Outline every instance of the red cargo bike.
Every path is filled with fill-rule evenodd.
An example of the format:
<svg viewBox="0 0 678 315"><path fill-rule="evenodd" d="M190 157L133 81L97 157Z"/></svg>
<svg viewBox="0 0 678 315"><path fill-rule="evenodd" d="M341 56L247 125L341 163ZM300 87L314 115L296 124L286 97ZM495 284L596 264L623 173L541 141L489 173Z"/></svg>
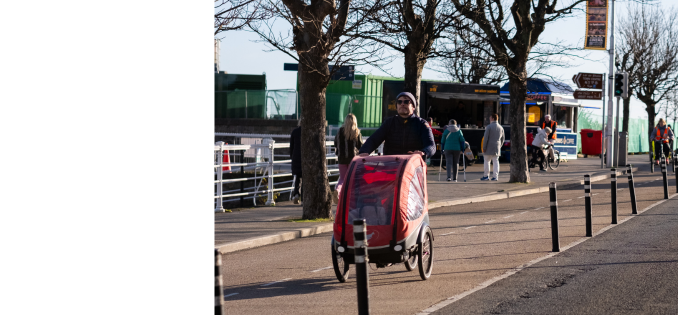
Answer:
<svg viewBox="0 0 678 315"><path fill-rule="evenodd" d="M404 262L407 271L411 271L418 267L421 278L426 281L431 275L433 258L433 233L429 226L428 203L426 176L426 164L419 155L391 155L385 156L355 157L351 163L340 195L334 222L331 251L334 270L339 282L346 282L350 264L354 264L353 227L353 219L366 219L368 259L370 263L375 263L378 268Z"/></svg>

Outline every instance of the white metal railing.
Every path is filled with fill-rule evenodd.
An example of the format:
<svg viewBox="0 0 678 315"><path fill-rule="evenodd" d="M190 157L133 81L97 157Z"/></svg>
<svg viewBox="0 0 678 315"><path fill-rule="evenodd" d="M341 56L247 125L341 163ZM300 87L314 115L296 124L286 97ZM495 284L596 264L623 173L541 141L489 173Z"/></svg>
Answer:
<svg viewBox="0 0 678 315"><path fill-rule="evenodd" d="M291 172L291 159L275 160L276 157L289 157L289 155L275 155L275 149L289 148L289 143L276 143L272 138L262 138L262 144L240 145L230 145L220 141L215 144L214 149L215 164L214 164L216 179L215 212L224 212L223 203L238 200L243 197L253 200L255 206L257 197L267 196L266 205L275 205L274 192L287 191L291 194L297 179ZM243 157L245 150L255 149L256 154L254 162L247 163L241 159L239 163L231 163L231 156L235 157L237 150L241 152L240 156ZM223 191L223 184L249 181L254 180L254 186L237 190ZM236 172L236 166L243 175L245 170L254 170L253 176L240 178L224 179L223 174ZM326 161L332 161L337 159L333 145L333 141L326 141ZM327 167L328 176L336 175L339 171L337 164L332 164ZM292 180L282 181L275 183L273 179L281 177L292 177ZM254 137L250 133L243 136ZM267 187L262 187L265 179ZM329 185L336 185L336 180ZM284 186L276 188L275 184ZM223 161L228 156L228 162ZM239 197L233 200L227 198ZM274 172L277 167L279 172ZM258 175L260 169L262 175Z"/></svg>

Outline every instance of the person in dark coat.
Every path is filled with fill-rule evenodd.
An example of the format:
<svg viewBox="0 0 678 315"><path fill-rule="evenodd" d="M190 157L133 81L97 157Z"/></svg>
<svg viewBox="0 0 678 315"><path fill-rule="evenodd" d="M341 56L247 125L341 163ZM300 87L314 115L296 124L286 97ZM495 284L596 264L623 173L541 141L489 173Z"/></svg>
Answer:
<svg viewBox="0 0 678 315"><path fill-rule="evenodd" d="M397 96L397 107L398 115L386 119L374 134L368 138L359 151L360 156L367 156L372 152L377 149L382 142L384 142L384 155L411 154L422 154L424 159L431 156L435 153L436 149L432 132L426 121L413 113L417 106L415 97L411 93L403 92Z"/></svg>
<svg viewBox="0 0 678 315"><path fill-rule="evenodd" d="M302 178L301 155L301 120L299 120L299 126L292 131L290 139L290 157L292 161L291 165L292 173L296 178L292 195L292 199L294 204L299 204L299 201L301 198L300 192ZM301 190L303 193L303 188Z"/></svg>

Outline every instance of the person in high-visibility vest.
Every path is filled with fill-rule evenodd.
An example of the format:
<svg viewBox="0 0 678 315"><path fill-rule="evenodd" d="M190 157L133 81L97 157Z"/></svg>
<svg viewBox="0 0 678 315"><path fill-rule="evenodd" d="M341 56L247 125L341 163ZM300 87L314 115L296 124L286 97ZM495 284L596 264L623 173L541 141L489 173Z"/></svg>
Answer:
<svg viewBox="0 0 678 315"><path fill-rule="evenodd" d="M548 141L551 145L549 148L549 155L552 159L553 157L553 145L555 144L556 140L556 134L557 122L552 120L550 115L545 115L541 125L541 129L545 131L546 127L550 128L551 132L548 133L547 137Z"/></svg>
<svg viewBox="0 0 678 315"><path fill-rule="evenodd" d="M674 139L673 133L670 127L667 126L665 120L661 118L654 129L650 135L652 141L654 141L655 155L655 162L658 166L659 162L659 158L661 157L661 151L663 148L664 155L668 162L668 158L671 150L669 146L669 141Z"/></svg>

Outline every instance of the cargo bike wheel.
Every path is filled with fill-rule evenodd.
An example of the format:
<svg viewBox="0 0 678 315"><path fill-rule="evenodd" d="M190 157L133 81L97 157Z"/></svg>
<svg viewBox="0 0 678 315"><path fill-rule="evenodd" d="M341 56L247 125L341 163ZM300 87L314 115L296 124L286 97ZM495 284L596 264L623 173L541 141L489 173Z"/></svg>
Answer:
<svg viewBox="0 0 678 315"><path fill-rule="evenodd" d="M336 276L339 282L343 283L347 280L349 273L349 264L346 263L343 258L340 254L336 252L334 239L333 237L331 249L333 268Z"/></svg>
<svg viewBox="0 0 678 315"><path fill-rule="evenodd" d="M433 239L431 229L428 227L426 227L420 243L418 247L418 256L417 254L419 269L419 273L423 281L430 278L432 270L433 256Z"/></svg>
<svg viewBox="0 0 678 315"><path fill-rule="evenodd" d="M410 271L414 270L417 267L418 263L418 255L414 254L411 254L409 258L404 263L407 270Z"/></svg>

